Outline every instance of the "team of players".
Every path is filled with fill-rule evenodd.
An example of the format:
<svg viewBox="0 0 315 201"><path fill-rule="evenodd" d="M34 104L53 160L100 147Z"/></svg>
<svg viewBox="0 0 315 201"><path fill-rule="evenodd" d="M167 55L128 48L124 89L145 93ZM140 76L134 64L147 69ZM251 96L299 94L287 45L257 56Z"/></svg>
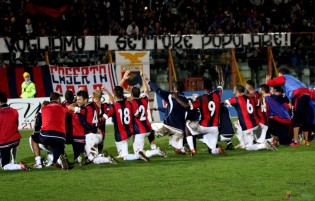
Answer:
<svg viewBox="0 0 315 201"><path fill-rule="evenodd" d="M304 116L305 111L305 105L309 105L312 93L299 81L293 77L284 69L280 69L278 78L272 80L267 76L267 84L261 85L258 93L252 81L248 81L246 85L247 94L244 87L240 85L234 87L234 97L221 102L222 87L212 91L212 85L210 80L204 81L205 94L193 100L188 100L183 93L184 87L182 82L176 82L172 92L164 91L142 74L145 96L140 96L140 88L131 86L131 97L127 98L123 96L123 88L119 86L114 87L114 95L105 89L109 95L111 104L101 102L101 90L94 90L92 97L93 101L88 103L89 95L83 89L76 94L76 102L71 91L66 92L65 97L66 101L61 104L60 95L56 93L51 94L49 103L44 103L36 118L35 131L30 140L36 163L33 168L42 168L43 164L39 150L44 148L50 152L46 165L53 165L67 170L69 166L65 152L65 143L71 143L73 147L74 158L77 163L84 165L87 161L97 164L111 163L116 164L117 160L103 151L103 144L105 136L105 121L112 116L115 132L115 141L119 158L126 160L136 160L141 159L147 162L152 155L167 156L166 152L155 145L154 137L148 117L148 95L149 87L165 100L167 107L162 109L167 114L162 124L152 124L153 129L158 137L168 135L170 140L169 144L173 147L175 152L179 154L183 153L190 155L196 154L196 144L194 140L196 135L210 149L208 153L226 155L226 151L216 144L218 140L228 142L227 149L234 149L231 140L234 133L228 111L224 105L235 107L238 115L238 121L234 123L235 131L240 143L238 147L248 150L256 150L263 149L276 150L275 144L278 139L281 145L291 143L290 133L292 124L294 133L291 146L300 146L295 131L300 129L300 124L308 146L307 120ZM7 138L1 136L0 143L3 169L29 169L24 163L16 164L10 164L10 149L15 147L19 144L20 135L17 130L17 112L6 104L6 94L1 93L1 113L10 114L13 118L1 118L1 134L8 133ZM128 140L134 135L133 149L135 154L128 154ZM144 143L147 136L151 144L151 150L144 151ZM287 106L292 101L292 120ZM127 71L121 83L128 79ZM274 86L271 94L268 85ZM285 92L289 99L284 98L282 92ZM284 85L284 91L281 91L280 85ZM274 135L272 139L270 133Z"/></svg>

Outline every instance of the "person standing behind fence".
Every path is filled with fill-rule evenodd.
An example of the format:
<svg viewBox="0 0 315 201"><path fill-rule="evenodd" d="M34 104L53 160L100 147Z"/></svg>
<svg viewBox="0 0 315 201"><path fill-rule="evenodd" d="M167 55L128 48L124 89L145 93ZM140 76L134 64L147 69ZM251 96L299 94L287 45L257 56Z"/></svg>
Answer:
<svg viewBox="0 0 315 201"><path fill-rule="evenodd" d="M21 86L22 90L20 97L23 98L34 98L34 97L36 93L36 89L35 85L30 79L30 74L27 72L25 72L23 73L24 81Z"/></svg>

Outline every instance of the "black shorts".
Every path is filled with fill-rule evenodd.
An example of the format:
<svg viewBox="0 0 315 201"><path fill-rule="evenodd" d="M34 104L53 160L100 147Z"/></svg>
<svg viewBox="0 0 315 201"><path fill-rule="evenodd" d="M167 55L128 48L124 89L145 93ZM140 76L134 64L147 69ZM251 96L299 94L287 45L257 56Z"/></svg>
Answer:
<svg viewBox="0 0 315 201"><path fill-rule="evenodd" d="M303 126L306 128L307 128L309 112L310 112L309 104L310 100L310 95L306 94L296 94L292 99L292 126L294 127L298 127Z"/></svg>
<svg viewBox="0 0 315 201"><path fill-rule="evenodd" d="M32 140L37 143L39 143L37 144L41 143L39 135L41 134L38 132L34 132L31 136Z"/></svg>

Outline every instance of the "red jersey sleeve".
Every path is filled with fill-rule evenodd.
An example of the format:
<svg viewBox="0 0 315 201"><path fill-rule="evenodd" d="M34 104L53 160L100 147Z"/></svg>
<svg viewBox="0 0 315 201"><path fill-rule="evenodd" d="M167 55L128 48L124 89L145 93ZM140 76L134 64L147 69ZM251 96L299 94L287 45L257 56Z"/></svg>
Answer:
<svg viewBox="0 0 315 201"><path fill-rule="evenodd" d="M224 101L225 103L225 104L229 105L233 105L236 104L236 97L233 97Z"/></svg>
<svg viewBox="0 0 315 201"><path fill-rule="evenodd" d="M266 82L267 85L270 86L274 86L281 85L285 84L285 80L286 81L284 76L280 76L278 77L277 77Z"/></svg>
<svg viewBox="0 0 315 201"><path fill-rule="evenodd" d="M106 120L107 119L113 115L115 111L114 108L114 107L115 106L111 105L104 114L103 116Z"/></svg>
<svg viewBox="0 0 315 201"><path fill-rule="evenodd" d="M201 98L199 97L196 99L197 100L191 103L189 102L191 107L189 108L192 110L195 108L199 108L201 104L201 100L200 102Z"/></svg>

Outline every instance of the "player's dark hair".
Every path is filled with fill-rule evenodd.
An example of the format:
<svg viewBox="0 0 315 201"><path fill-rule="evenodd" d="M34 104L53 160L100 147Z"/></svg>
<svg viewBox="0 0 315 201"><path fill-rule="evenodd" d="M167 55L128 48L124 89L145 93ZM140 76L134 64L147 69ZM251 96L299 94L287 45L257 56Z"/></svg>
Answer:
<svg viewBox="0 0 315 201"><path fill-rule="evenodd" d="M42 103L42 106L45 106L49 104L49 101L44 100Z"/></svg>
<svg viewBox="0 0 315 201"><path fill-rule="evenodd" d="M236 91L241 92L239 93L244 93L245 89L244 86L240 85L236 85L235 87Z"/></svg>
<svg viewBox="0 0 315 201"><path fill-rule="evenodd" d="M50 101L56 101L60 98L60 94L55 92L51 92L50 97Z"/></svg>
<svg viewBox="0 0 315 201"><path fill-rule="evenodd" d="M270 91L270 89L268 85L264 84L262 84L261 86L260 84L260 89L266 93L269 93Z"/></svg>
<svg viewBox="0 0 315 201"><path fill-rule="evenodd" d="M123 88L120 86L115 86L114 91L116 97L118 98L122 98L123 96Z"/></svg>
<svg viewBox="0 0 315 201"><path fill-rule="evenodd" d="M210 79L204 79L203 84L205 89L208 90L212 90L212 83Z"/></svg>
<svg viewBox="0 0 315 201"><path fill-rule="evenodd" d="M6 93L2 92L0 92L0 102L3 103L7 103L7 97Z"/></svg>
<svg viewBox="0 0 315 201"><path fill-rule="evenodd" d="M248 85L254 88L255 88L255 82L251 80L247 80L246 83Z"/></svg>
<svg viewBox="0 0 315 201"><path fill-rule="evenodd" d="M72 91L71 90L67 90L65 93L65 98L66 102L71 104L72 103L74 102L74 95Z"/></svg>
<svg viewBox="0 0 315 201"><path fill-rule="evenodd" d="M137 87L133 87L131 91L133 96L133 97L138 98L139 98L140 94L140 88Z"/></svg>
<svg viewBox="0 0 315 201"><path fill-rule="evenodd" d="M281 86L279 85L275 86L273 86L273 89L277 92L283 93L284 92Z"/></svg>
<svg viewBox="0 0 315 201"><path fill-rule="evenodd" d="M84 100L89 99L89 95L88 95L87 91L84 91L82 90L77 92L77 96L81 96L83 99Z"/></svg>
<svg viewBox="0 0 315 201"><path fill-rule="evenodd" d="M179 92L183 92L184 90L184 83L181 81L177 81L176 83L175 81L173 87L176 88L177 91Z"/></svg>
<svg viewBox="0 0 315 201"><path fill-rule="evenodd" d="M290 74L290 70L289 69L285 67L280 67L282 68L279 68L278 72L284 75L285 74Z"/></svg>

